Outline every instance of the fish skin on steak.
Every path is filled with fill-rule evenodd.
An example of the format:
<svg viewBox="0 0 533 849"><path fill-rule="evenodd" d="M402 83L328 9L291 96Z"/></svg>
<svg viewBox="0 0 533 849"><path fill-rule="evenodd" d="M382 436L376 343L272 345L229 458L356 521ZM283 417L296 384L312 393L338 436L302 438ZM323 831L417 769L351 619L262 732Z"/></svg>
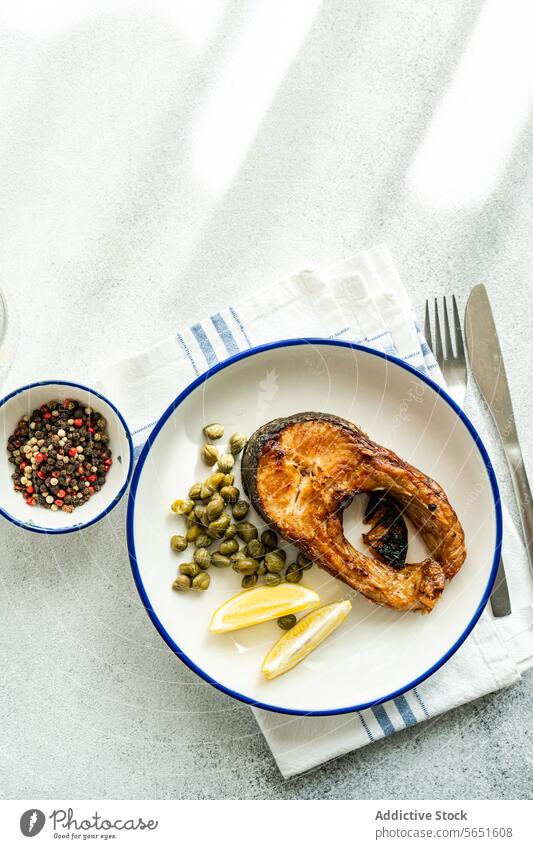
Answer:
<svg viewBox="0 0 533 849"><path fill-rule="evenodd" d="M294 543L322 568L374 602L401 611L410 610L431 611L442 593L446 580L452 579L465 561L466 551L463 529L441 486L436 482L389 450L375 443L353 423L333 415L314 412L306 412L271 421L257 430L248 441L241 463L243 485L252 503L261 516L286 539ZM372 493L384 489L400 506L425 541L431 555L419 563L407 564L399 570L380 559L367 556L353 547L344 537L342 521L343 512L356 494L362 492Z"/></svg>

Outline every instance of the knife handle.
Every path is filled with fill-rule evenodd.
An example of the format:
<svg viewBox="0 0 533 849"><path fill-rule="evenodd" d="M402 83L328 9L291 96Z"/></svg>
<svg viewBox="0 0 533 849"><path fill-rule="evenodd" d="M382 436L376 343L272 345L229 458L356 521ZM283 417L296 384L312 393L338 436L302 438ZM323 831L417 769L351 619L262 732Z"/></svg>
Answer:
<svg viewBox="0 0 533 849"><path fill-rule="evenodd" d="M510 450L506 453L512 481L520 515L523 531L530 567L533 574L533 499L530 486L519 445L515 445L514 450Z"/></svg>

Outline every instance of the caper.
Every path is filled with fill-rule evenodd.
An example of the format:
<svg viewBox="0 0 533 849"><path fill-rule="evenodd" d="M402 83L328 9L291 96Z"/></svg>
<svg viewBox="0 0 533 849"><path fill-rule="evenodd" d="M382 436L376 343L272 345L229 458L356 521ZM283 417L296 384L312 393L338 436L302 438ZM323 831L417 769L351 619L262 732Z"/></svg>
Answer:
<svg viewBox="0 0 533 849"><path fill-rule="evenodd" d="M177 499L171 504L171 510L175 513L179 515L186 515L190 513L194 506L193 502L189 500Z"/></svg>
<svg viewBox="0 0 533 849"><path fill-rule="evenodd" d="M205 464L209 466L213 466L219 458L219 451L215 446L207 444L202 445L201 453L202 459Z"/></svg>
<svg viewBox="0 0 533 849"><path fill-rule="evenodd" d="M234 458L232 454L225 453L220 456L218 460L218 469L225 474L230 473L234 465Z"/></svg>
<svg viewBox="0 0 533 849"><path fill-rule="evenodd" d="M170 545L173 551L179 552L183 551L187 548L188 542L184 535L173 535L170 540Z"/></svg>
<svg viewBox="0 0 533 849"><path fill-rule="evenodd" d="M242 578L241 585L244 589L248 589L253 587L257 584L258 578L257 574L250 574L246 575Z"/></svg>
<svg viewBox="0 0 533 849"><path fill-rule="evenodd" d="M206 572L202 572L196 576L192 580L192 589L199 591L205 591L209 587L210 581L210 576Z"/></svg>
<svg viewBox="0 0 533 849"><path fill-rule="evenodd" d="M253 524L249 522L239 522L237 525L237 533L240 537L245 543L249 543L253 539L257 538L258 534L257 528Z"/></svg>
<svg viewBox="0 0 533 849"><path fill-rule="evenodd" d="M199 535L194 542L196 548L205 548L209 547L212 543L212 538L206 533L203 530Z"/></svg>
<svg viewBox="0 0 533 849"><path fill-rule="evenodd" d="M194 483L189 490L188 497L194 501L200 499L200 495L202 487L202 482Z"/></svg>
<svg viewBox="0 0 533 849"><path fill-rule="evenodd" d="M208 569L211 564L211 560L212 556L207 548L197 548L194 553L193 558L195 563L202 569Z"/></svg>
<svg viewBox="0 0 533 849"><path fill-rule="evenodd" d="M209 530L215 532L220 532L221 537L225 531L228 527L230 523L230 516L226 513L222 513L218 518L210 522L208 526Z"/></svg>
<svg viewBox="0 0 533 849"><path fill-rule="evenodd" d="M231 486L223 486L220 491L220 494L224 501L232 504L237 502L239 497L239 491L237 487Z"/></svg>
<svg viewBox="0 0 533 849"><path fill-rule="evenodd" d="M281 575L267 572L264 577L265 583L270 586L275 586L279 585L282 581Z"/></svg>
<svg viewBox="0 0 533 849"><path fill-rule="evenodd" d="M273 550L272 554L273 553L275 554L286 563L287 556L286 551L283 549L278 548L278 549Z"/></svg>
<svg viewBox="0 0 533 849"><path fill-rule="evenodd" d="M260 575L264 575L267 573L267 569L265 564L264 562L260 562L257 574Z"/></svg>
<svg viewBox="0 0 533 849"><path fill-rule="evenodd" d="M235 524L231 523L227 528L224 534L225 539L232 539L236 536L237 532L237 527Z"/></svg>
<svg viewBox="0 0 533 849"><path fill-rule="evenodd" d="M283 560L279 557L277 552L268 552L265 557L265 565L268 571L274 573L281 573L283 570L285 565Z"/></svg>
<svg viewBox="0 0 533 849"><path fill-rule="evenodd" d="M234 518L238 520L244 519L249 512L250 506L248 502L244 500L241 500L232 505L232 513Z"/></svg>
<svg viewBox="0 0 533 849"><path fill-rule="evenodd" d="M251 557L258 559L264 556L265 552L265 548L262 542L260 542L256 537L246 544L246 553Z"/></svg>
<svg viewBox="0 0 533 849"><path fill-rule="evenodd" d="M186 575L190 578L193 578L200 573L201 570L197 563L184 563L179 566L179 571L182 575Z"/></svg>
<svg viewBox="0 0 533 849"><path fill-rule="evenodd" d="M254 559L248 557L241 560L234 561L232 565L233 570L242 574L252 574L256 572L259 566L259 562Z"/></svg>
<svg viewBox="0 0 533 849"><path fill-rule="evenodd" d="M218 552L214 552L211 557L211 565L218 568L226 568L231 565L231 561L229 557L222 554Z"/></svg>
<svg viewBox="0 0 533 849"><path fill-rule="evenodd" d="M313 561L301 552L298 554L296 562L301 570L306 570L312 567Z"/></svg>
<svg viewBox="0 0 533 849"><path fill-rule="evenodd" d="M234 475L233 473L229 473L224 475L223 487L224 486L232 486L234 483Z"/></svg>
<svg viewBox="0 0 533 849"><path fill-rule="evenodd" d="M244 549L241 549L230 556L231 561L234 562L245 559L246 558L246 554Z"/></svg>
<svg viewBox="0 0 533 849"><path fill-rule="evenodd" d="M206 507L203 505L196 505L193 512L197 522L203 525L207 524Z"/></svg>
<svg viewBox="0 0 533 849"><path fill-rule="evenodd" d="M222 513L224 509L224 501L222 497L218 494L213 496L206 506L206 514L207 518L210 522L218 518Z"/></svg>
<svg viewBox="0 0 533 849"><path fill-rule="evenodd" d="M296 563L288 565L285 575L285 581L292 583L298 583L301 579L303 575L303 572Z"/></svg>
<svg viewBox="0 0 533 849"><path fill-rule="evenodd" d="M231 540L224 540L220 543L219 550L224 556L229 556L237 552L239 547L238 542L233 539Z"/></svg>
<svg viewBox="0 0 533 849"><path fill-rule="evenodd" d="M193 542L197 539L201 532L198 524L194 523L188 528L185 535L188 542Z"/></svg>
<svg viewBox="0 0 533 849"><path fill-rule="evenodd" d="M241 433L236 432L230 437L229 442L229 448L232 455L238 455L243 449L247 442L247 438Z"/></svg>
<svg viewBox="0 0 533 849"><path fill-rule="evenodd" d="M181 574L183 575L178 575L178 577L173 581L172 586L173 590L177 591L181 591L186 590L191 588L191 580L188 576Z"/></svg>
<svg viewBox="0 0 533 849"><path fill-rule="evenodd" d="M207 479L206 483L212 487L213 491L218 490L224 483L225 475L221 472L216 472Z"/></svg>
<svg viewBox="0 0 533 849"><path fill-rule="evenodd" d="M283 630L290 630L295 625L297 620L295 614L289 614L278 618L277 623L279 627Z"/></svg>
<svg viewBox="0 0 533 849"><path fill-rule="evenodd" d="M224 428L222 424L216 423L212 423L207 425L203 427L203 432L207 439L214 440L220 439L224 434Z"/></svg>
<svg viewBox="0 0 533 849"><path fill-rule="evenodd" d="M267 528L261 535L261 540L267 550L272 550L276 548L278 544L278 539L277 534L273 531Z"/></svg>
<svg viewBox="0 0 533 849"><path fill-rule="evenodd" d="M203 501L212 497L214 490L207 482L203 482L201 487L200 496Z"/></svg>

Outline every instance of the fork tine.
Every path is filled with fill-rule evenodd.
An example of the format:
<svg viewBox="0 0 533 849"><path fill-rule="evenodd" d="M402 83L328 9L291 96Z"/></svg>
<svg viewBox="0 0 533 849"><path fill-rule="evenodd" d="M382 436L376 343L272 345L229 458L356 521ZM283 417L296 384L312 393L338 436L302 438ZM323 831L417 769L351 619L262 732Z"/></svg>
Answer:
<svg viewBox="0 0 533 849"><path fill-rule="evenodd" d="M438 301L435 297L434 309L435 317L435 334L436 340L434 352L437 362L441 369L443 368L444 360L444 355L441 332L438 308Z"/></svg>
<svg viewBox="0 0 533 849"><path fill-rule="evenodd" d="M433 345L431 327L430 315L429 300L426 299L425 306L425 313L424 332L426 340L430 348L432 349Z"/></svg>
<svg viewBox="0 0 533 849"><path fill-rule="evenodd" d="M455 342L458 358L462 363L466 362L465 355L465 350L463 340L461 321L459 316L458 307L455 295L452 295L453 314Z"/></svg>
<svg viewBox="0 0 533 849"><path fill-rule="evenodd" d="M452 344L451 335L451 331L449 319L446 298L444 295L443 300L444 322L444 331L446 350L446 354L447 358L452 359L454 355Z"/></svg>

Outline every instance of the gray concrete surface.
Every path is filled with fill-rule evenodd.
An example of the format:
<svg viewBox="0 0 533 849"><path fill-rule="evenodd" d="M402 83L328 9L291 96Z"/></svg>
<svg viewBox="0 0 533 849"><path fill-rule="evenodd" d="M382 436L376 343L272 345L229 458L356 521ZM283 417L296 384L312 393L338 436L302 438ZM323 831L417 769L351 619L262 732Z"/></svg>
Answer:
<svg viewBox="0 0 533 849"><path fill-rule="evenodd" d="M299 267L328 263L379 241L388 242L420 314L426 296L454 291L464 304L471 284L485 280L494 304L529 470L532 477L532 421L533 125L527 65L516 64L516 36L499 26L498 66L510 98L472 96L461 113L445 106L469 89L472 62L492 85L494 3L474 1L337 2L284 5L290 20L276 32L301 32L270 81L268 97L253 96L234 81L248 80L253 92L258 68L243 66L232 79L227 62L257 54L266 65L260 37L254 50L242 52L261 4L220 1L191 27L190 12L130 11L84 16L54 25L37 13L29 23L5 12L0 34L2 284L19 303L23 334L6 389L36 379L61 376L91 383L104 364L155 342L169 332ZM0 697L1 793L7 798L528 798L532 768L531 673L517 686L340 759L284 784L249 709L212 689L177 662L146 618L131 579L124 538L125 504L104 521L80 535L48 540L0 523L0 649L3 669ZM493 432L474 391L469 392L469 411L485 435ZM460 161L452 161L438 145L450 120ZM515 511L501 451L493 451L504 496ZM483 167L477 174L477 156L461 163L482 128L477 144ZM208 119L213 96L228 98Z"/></svg>

